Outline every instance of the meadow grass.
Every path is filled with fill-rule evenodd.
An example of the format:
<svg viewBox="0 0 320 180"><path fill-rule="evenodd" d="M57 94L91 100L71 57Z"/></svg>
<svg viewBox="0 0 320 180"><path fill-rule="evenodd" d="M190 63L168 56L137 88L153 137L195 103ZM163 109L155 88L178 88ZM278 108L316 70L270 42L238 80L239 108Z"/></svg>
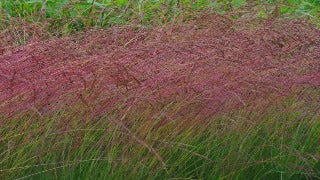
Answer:
<svg viewBox="0 0 320 180"><path fill-rule="evenodd" d="M319 108L316 101L308 102L296 96L291 96L276 103L274 102L265 109L254 107L244 108L205 119L198 119L196 115L188 119L176 117L174 121L157 128L157 123L162 120L150 107L141 112L132 110L122 113L108 112L94 119L85 118L81 105L59 111L42 117L33 112L24 113L6 120L1 131L0 148L0 175L1 179L164 179L175 178L184 179L318 179L320 170L319 157L320 121ZM161 109L161 113L167 115L174 114L179 105L171 104ZM319 90L312 90L311 95L318 94Z"/></svg>
<svg viewBox="0 0 320 180"><path fill-rule="evenodd" d="M228 13L234 13L233 18L238 18L249 15L264 18L270 18L275 16L284 17L303 17L312 20L315 24L319 24L320 4L318 0L292 0L288 1L278 0L260 0L256 1L238 0L220 0L216 1L206 0L169 0L148 0L144 1L120 0L84 0L80 1L76 0L22 0L18 1L4 0L0 0L0 28L4 29L15 21L22 20L30 24L34 24L55 35L66 35L78 30L96 26L103 27L132 24L151 28L159 25L164 24L181 17L188 19L191 18L198 12L205 11L223 14Z"/></svg>
<svg viewBox="0 0 320 180"><path fill-rule="evenodd" d="M17 100L12 107L18 110L19 106L24 108L22 112L16 111L12 117L0 113L0 179L320 179L320 131L319 86L315 85L295 93L270 100L262 97L252 104L240 106L208 115L199 114L188 99L173 100L165 104L144 104L140 106L117 104L107 111L103 109L99 115L92 115L92 111L85 102L78 101L74 104L43 113L25 103L18 94L14 100L9 98L8 102ZM69 67L69 69L81 69L82 63L75 65L58 63L65 58L60 54L49 54L62 48L68 60L87 51L79 62L86 60L90 57L97 63L103 60L101 65L107 62L104 56L93 56L95 49L99 49L99 43L107 44L111 38L105 34L105 40L100 36L91 39L90 43L72 46L72 43L77 44L77 40L63 39L43 42L36 39L36 43L10 52L12 44L17 46L27 43L35 34L44 39L56 38L56 36L68 36L76 31L96 27L112 27L135 24L144 28L164 27L159 24L169 24L179 18L188 21L202 11L231 14L227 17L238 19L254 16L264 19L305 17L316 25L319 21L320 2L316 0L268 1L223 0L219 1L202 0L198 1L181 0L163 1L96 0L80 1L57 0L53 1L24 0L18 1L0 0L0 34L10 32L13 38L0 45L0 55L3 60L10 59L13 65L2 64L2 75L20 65L23 59L34 51L34 59L30 59L30 67L36 67L40 61L51 62L46 69ZM308 59L300 63L291 50L285 58L293 62L302 74L312 65L313 83L317 84L317 61ZM42 90L53 90L43 85L39 74L34 75L39 80L40 98L44 97ZM120 49L124 51L129 45L127 39L119 38ZM284 64L281 68L293 76L296 71L292 71ZM51 79L54 87L58 81L50 74L45 79ZM22 77L32 74L21 67ZM26 91L33 88L22 84L19 88ZM10 50L2 57L1 46ZM39 47L52 47L51 51L42 51ZM0 82L3 95L7 84ZM100 83L105 82L109 74L105 73ZM315 49L310 41L305 52L310 49ZM266 72L255 74L262 80ZM263 45L277 46L279 44L267 42ZM5 107L6 102L0 102L0 108ZM315 52L309 57L319 58ZM294 45L295 50L304 46ZM178 45L177 49L187 49ZM90 44L89 48L80 46ZM302 54L299 49L297 58ZM142 93L141 100L146 95ZM308 37L302 33L301 37ZM81 85L74 88L80 89Z"/></svg>

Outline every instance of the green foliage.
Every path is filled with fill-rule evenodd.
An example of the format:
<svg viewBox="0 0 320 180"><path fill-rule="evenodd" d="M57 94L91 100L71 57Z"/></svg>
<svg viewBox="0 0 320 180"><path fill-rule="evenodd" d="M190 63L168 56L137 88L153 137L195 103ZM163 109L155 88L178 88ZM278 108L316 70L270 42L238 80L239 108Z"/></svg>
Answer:
<svg viewBox="0 0 320 180"><path fill-rule="evenodd" d="M246 2L246 0L232 0L232 4L235 9L238 9L243 6Z"/></svg>
<svg viewBox="0 0 320 180"><path fill-rule="evenodd" d="M317 109L293 98L290 98L282 104L266 110L247 111L243 110L211 119L206 123L197 123L197 119L178 119L161 127L156 128L160 119L154 118L156 113L148 108L143 111L132 111L122 114L132 121L130 126L122 124L114 113L108 113L94 119L84 119L85 112L80 113L81 106L77 106L49 115L41 117L35 113L26 113L9 119L0 130L0 179L26 178L31 179L101 179L166 179L170 178L217 179L310 179L319 178L319 159L320 119ZM161 113L171 114L169 107ZM177 108L173 107L173 112Z"/></svg>
<svg viewBox="0 0 320 180"><path fill-rule="evenodd" d="M263 9L258 13L260 17L266 18L268 13L271 13L274 6L279 6L281 14L285 16L292 16L307 17L319 22L320 4L318 0L292 0L288 1L270 0L259 3L254 3L244 0L221 0L217 1L205 0L199 0L195 1L189 0L171 0L167 1L163 0L133 0L81 0L83 1L72 0L0 0L1 13L2 19L8 19L17 17L32 21L49 22L50 26L54 27L53 31L59 30L66 31L70 31L93 26L109 26L134 23L149 25L153 25L165 23L183 14L191 14L195 12L204 10L215 11L219 13L224 13L228 11L237 10L244 7L259 6L267 6L269 10Z"/></svg>

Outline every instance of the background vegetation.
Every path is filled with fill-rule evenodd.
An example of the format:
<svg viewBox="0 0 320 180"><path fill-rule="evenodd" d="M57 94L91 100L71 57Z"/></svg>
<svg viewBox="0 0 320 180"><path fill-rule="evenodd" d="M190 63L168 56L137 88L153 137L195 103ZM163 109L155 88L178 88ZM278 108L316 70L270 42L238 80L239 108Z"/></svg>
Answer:
<svg viewBox="0 0 320 180"><path fill-rule="evenodd" d="M265 1L261 0L256 1L236 0L216 0L218 1L206 0L137 0L0 0L0 18L3 30L12 21L16 20L16 18L20 18L24 20L28 23L36 23L41 27L45 26L47 30L54 32L56 34L68 34L70 31L82 29L89 27L96 26L108 27L117 25L132 24L143 25L149 27L153 27L157 25L166 23L180 17L189 18L195 13L201 11L217 12L221 14L233 12L237 11L233 18L239 18L243 15L257 16L263 18L269 18L273 16L286 17L304 17L310 19L319 24L320 4L319 0L291 0L287 1L275 0L269 0Z"/></svg>

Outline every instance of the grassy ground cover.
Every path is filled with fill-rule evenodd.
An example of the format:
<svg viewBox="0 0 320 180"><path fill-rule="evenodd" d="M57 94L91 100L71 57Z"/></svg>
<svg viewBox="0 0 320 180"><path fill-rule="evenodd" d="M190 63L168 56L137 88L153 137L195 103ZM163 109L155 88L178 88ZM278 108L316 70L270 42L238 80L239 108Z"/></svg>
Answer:
<svg viewBox="0 0 320 180"><path fill-rule="evenodd" d="M223 114L203 120L199 119L190 112L187 118L175 115L181 105L168 105L156 114L151 106L142 111L128 110L119 114L111 112L96 118L85 118L81 105L59 111L49 116L41 117L37 114L32 112L20 115L10 119L1 130L1 177L5 179L17 178L28 179L84 179L88 178L101 179L167 179L171 178L186 179L307 179L319 179L319 127L319 110L316 104L294 97L290 97L276 105L268 106L268 109L252 108ZM159 127L159 122L166 116L172 116L175 120Z"/></svg>
<svg viewBox="0 0 320 180"><path fill-rule="evenodd" d="M318 0L292 0L288 1L274 0L261 1L233 0L220 0L216 1L206 0L151 0L143 1L121 0L22 0L18 1L6 0L0 0L0 30L9 31L13 39L9 42L23 43L27 40L34 34L38 35L44 32L43 36L65 36L75 31L85 29L91 27L106 27L133 24L139 27L153 28L159 25L173 21L180 18L189 19L194 16L197 12L201 11L216 12L222 14L231 14L232 18L249 17L257 17L265 19L272 18L281 18L290 17L292 18L303 17L308 19L319 25L320 4Z"/></svg>
<svg viewBox="0 0 320 180"><path fill-rule="evenodd" d="M200 1L29 1L11 1L1 0L0 61L0 179L320 179L320 171L320 31L317 26L319 7L318 1Z"/></svg>

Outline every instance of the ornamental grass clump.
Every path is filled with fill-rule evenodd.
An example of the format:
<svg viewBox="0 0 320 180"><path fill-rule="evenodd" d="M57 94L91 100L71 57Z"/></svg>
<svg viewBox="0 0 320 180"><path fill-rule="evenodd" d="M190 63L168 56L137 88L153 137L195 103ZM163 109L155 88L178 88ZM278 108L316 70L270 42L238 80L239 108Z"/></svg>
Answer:
<svg viewBox="0 0 320 180"><path fill-rule="evenodd" d="M106 30L92 30L79 32L73 36L61 38L52 38L48 40L36 40L20 46L11 46L3 47L3 53L0 57L0 91L1 113L11 114L24 111L34 111L42 115L55 109L81 102L87 107L91 114L95 116L114 108L120 103L126 106L136 104L142 106L153 105L161 107L169 103L177 103L187 100L188 104L185 111L198 109L198 114L211 115L221 111L247 105L255 102L259 99L270 100L288 95L292 92L306 86L318 88L320 83L320 31L302 20L267 20L251 23L241 20L233 20L225 16L211 14L200 17L183 24L162 26L154 30L136 29L128 27L117 27Z"/></svg>
<svg viewBox="0 0 320 180"><path fill-rule="evenodd" d="M164 25L152 30L127 26L79 31L72 35L63 37L45 37L31 33L25 41L17 44L7 41L3 37L11 38L13 31L9 32L8 36L1 36L0 58L0 179L154 179L319 179L320 99L320 31L303 20L272 19L264 20L233 19L225 15L208 14L183 22L178 22Z"/></svg>

